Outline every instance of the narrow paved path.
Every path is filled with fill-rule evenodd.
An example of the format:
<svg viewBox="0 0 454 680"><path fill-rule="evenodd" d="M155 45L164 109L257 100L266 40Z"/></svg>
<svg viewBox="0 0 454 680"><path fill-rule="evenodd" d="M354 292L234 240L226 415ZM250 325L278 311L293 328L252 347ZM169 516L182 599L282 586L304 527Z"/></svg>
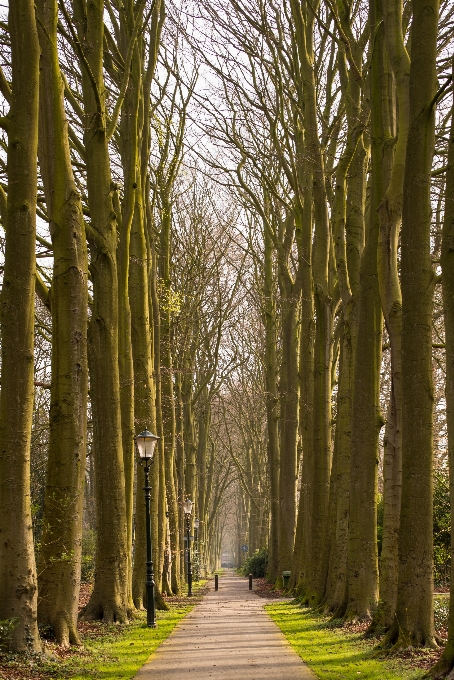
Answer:
<svg viewBox="0 0 454 680"><path fill-rule="evenodd" d="M168 639L161 645L137 674L134 680L183 680L188 677L197 680L292 680L315 680L315 676L287 642L284 636L263 608L264 603L275 601L264 599L249 591L247 579L229 574L219 579L219 591L215 593L213 581L209 593L175 629Z"/></svg>

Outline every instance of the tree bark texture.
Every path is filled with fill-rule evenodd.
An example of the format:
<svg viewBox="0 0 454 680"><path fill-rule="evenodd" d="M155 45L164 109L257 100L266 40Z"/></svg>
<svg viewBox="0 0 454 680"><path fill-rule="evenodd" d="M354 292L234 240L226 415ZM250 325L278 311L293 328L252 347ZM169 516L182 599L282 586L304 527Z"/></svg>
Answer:
<svg viewBox="0 0 454 680"><path fill-rule="evenodd" d="M375 48L373 52L370 79L371 101L371 157L372 169L371 202L364 249L361 260L358 299L357 339L355 353L352 423L352 441L350 461L350 498L348 554L348 597L345 617L349 618L370 619L378 601L378 558L376 537L378 478L378 438L382 423L379 399L379 390L382 334L382 315L379 295L377 262L378 228L377 206L383 194L383 146L381 122L381 51ZM383 40L383 29L380 25L381 6L373 0L370 4L370 13L376 47Z"/></svg>
<svg viewBox="0 0 454 680"><path fill-rule="evenodd" d="M180 589L179 581L180 567L179 541L180 521L176 491L176 480L174 476L176 437L176 426L174 384L174 376L171 339L171 310L170 306L171 290L171 211L170 200L166 201L163 211L163 218L161 226L159 256L159 267L160 281L163 289L160 307L160 319L161 393L161 403L163 427L165 432L165 446L164 453L167 503L169 517L171 552L173 564L172 575L172 591L176 594Z"/></svg>
<svg viewBox="0 0 454 680"><path fill-rule="evenodd" d="M114 188L111 178L105 104L105 87L103 73L103 2L96 0L87 5L81 0L74 0L74 17L80 43L80 65L82 76L84 111L84 142L86 155L88 200L91 220L88 236L91 255L90 270L93 283L93 303L88 335L89 345L90 388L93 418L93 443L95 466L97 533L95 584L91 597L83 612L83 618L123 622L130 616L126 502L118 358L119 344L118 278L116 251L117 247L117 221L113 203Z"/></svg>
<svg viewBox="0 0 454 680"><path fill-rule="evenodd" d="M313 475L313 455L314 413L313 409L314 389L314 331L315 327L312 270L312 173L310 165L306 163L302 171L302 185L303 206L300 212L301 226L301 249L299 265L302 269L301 322L299 358L300 392L299 425L302 453L301 483L297 517L295 544L293 560L294 564L291 585L303 594L306 590L308 577L307 570L310 552L312 491L311 482Z"/></svg>
<svg viewBox="0 0 454 680"><path fill-rule="evenodd" d="M64 107L64 86L60 70L57 49L57 2L53 0L38 0L37 5L41 51L41 76L39 157L52 239L54 262L51 296L52 330L52 371L49 443L42 537L39 558L39 589L38 616L40 623L52 626L57 642L62 645L80 644L77 627L81 558L83 494L85 470L88 373L87 346L87 278L88 272L87 249L81 199L75 183L71 165L67 123Z"/></svg>
<svg viewBox="0 0 454 680"><path fill-rule="evenodd" d="M436 52L439 0L414 0L411 34L409 97L409 131L406 152L403 198L401 252L402 324L402 498L399 540L399 571L396 616L386 642L394 642L396 647L423 646L435 647L433 611L433 525L432 454L433 420L432 348L432 322L434 275L431 261L430 240L431 210L430 191L431 171L434 149L435 110L434 99L437 89Z"/></svg>
<svg viewBox="0 0 454 680"><path fill-rule="evenodd" d="M382 550L380 560L380 605L374 618L374 625L386 630L391 626L395 612L398 577L398 541L400 518L402 471L402 371L401 344L402 322L402 300L398 270L398 247L402 213L404 172L409 120L409 92L408 88L410 61L405 47L402 29L402 17L403 9L401 0L384 0L383 13L387 53L395 79L398 108L398 120L392 106L395 100L391 89L393 86L389 78L388 93L389 109L392 113L385 122L388 145L394 145L394 137L398 135L395 147L390 181L384 197L378 209L380 228L378 261L380 293L384 317L390 345L391 361L391 392L384 441L383 483L384 509Z"/></svg>
<svg viewBox="0 0 454 680"><path fill-rule="evenodd" d="M280 441L279 445L280 455L279 490L279 572L291 569L296 525L297 450L299 397L298 390L298 359L299 339L298 328L299 306L299 297L293 289L295 285L288 280L281 283L282 331L282 354L279 389L280 393Z"/></svg>
<svg viewBox="0 0 454 680"><path fill-rule="evenodd" d="M12 651L41 651L37 622L37 582L33 541L30 495L30 450L34 392L34 306L35 284L35 244L36 222L39 77L39 46L33 1L29 0L18 0L9 4L8 24L10 32L12 69L11 102L8 117L8 143L7 156L8 190L5 231L6 235L3 286L1 295L2 377L0 405L0 620L15 619L16 623L9 645Z"/></svg>
<svg viewBox="0 0 454 680"><path fill-rule="evenodd" d="M267 428L267 457L270 480L270 522L268 572L267 577L273 582L277 581L279 568L279 441L278 433L279 401L277 386L276 328L276 308L273 269L273 249L271 237L265 224L264 229L264 297L265 357L266 367L265 371Z"/></svg>

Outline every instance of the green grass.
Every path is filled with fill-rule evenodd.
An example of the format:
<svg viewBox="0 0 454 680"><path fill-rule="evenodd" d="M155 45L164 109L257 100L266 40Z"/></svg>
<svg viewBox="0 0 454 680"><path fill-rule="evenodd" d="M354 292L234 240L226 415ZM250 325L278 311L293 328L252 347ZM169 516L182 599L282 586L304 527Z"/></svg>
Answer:
<svg viewBox="0 0 454 680"><path fill-rule="evenodd" d="M167 612L158 612L156 629L146 628L146 612L141 612L133 622L123 625L96 623L91 623L83 636L83 648L72 648L67 652L63 652L54 644L47 644L48 653L58 656L53 660L46 659L43 655L31 654L21 656L9 654L0 655L0 677L9 677L38 680L130 680L153 652L169 635L177 623L191 610L193 605L173 607Z"/></svg>
<svg viewBox="0 0 454 680"><path fill-rule="evenodd" d="M0 654L0 677L12 677L24 680L131 680L153 652L170 634L174 628L200 600L206 585L207 580L201 580L194 584L193 592L196 597L189 599L183 596L170 604L170 611L157 611L157 629L151 629L146 626L146 612L139 612L132 622L123 625L94 622L81 625L80 633L83 639L83 648L72 648L66 652L50 641L46 646L50 654L58 655L53 661L38 654L21 655ZM8 675L14 671L14 676Z"/></svg>
<svg viewBox="0 0 454 680"><path fill-rule="evenodd" d="M127 680L131 679L154 651L170 634L178 622L192 609L191 605L171 609L169 612L158 612L157 617L158 628L154 629L147 628L145 614L141 614L139 619L123 629L120 634L116 634L115 627L109 626L106 634L94 639L85 639L85 645L87 656L77 656L70 659L60 668L58 677L74 680L85 680L89 678L107 680Z"/></svg>
<svg viewBox="0 0 454 680"><path fill-rule="evenodd" d="M327 618L318 616L294 603L282 602L265 606L266 610L279 627L295 650L321 680L351 680L361 678L372 680L380 680L415 679L423 677L423 671L407 669L397 661L372 658L373 646L371 642L363 640L359 634L344 633L330 625Z"/></svg>

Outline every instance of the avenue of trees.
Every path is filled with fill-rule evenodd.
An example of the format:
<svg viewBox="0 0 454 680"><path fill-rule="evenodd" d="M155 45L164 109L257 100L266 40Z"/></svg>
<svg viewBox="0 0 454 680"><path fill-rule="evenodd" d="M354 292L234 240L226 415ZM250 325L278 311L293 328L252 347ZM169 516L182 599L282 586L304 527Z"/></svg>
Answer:
<svg viewBox="0 0 454 680"><path fill-rule="evenodd" d="M219 566L223 547L230 546L239 562L243 543L250 551L267 548L267 578L281 587L283 570L291 571L290 588L306 604L339 619L369 621L369 632L383 632L382 648L437 647L433 611L434 569L434 473L438 498L449 496L454 513L454 19L451 0L168 0L11 0L1 6L0 137L1 305L0 488L0 621L12 621L11 650L42 650L38 625L49 626L60 645L78 644L77 619L83 540L95 536L94 588L81 616L86 619L125 622L145 604L145 516L142 469L134 449L134 435L146 428L160 436L152 469L152 531L158 607L185 586L184 499L192 498L198 520L197 559L204 574ZM454 600L452 596L448 641L431 677L444 677L454 668Z"/></svg>

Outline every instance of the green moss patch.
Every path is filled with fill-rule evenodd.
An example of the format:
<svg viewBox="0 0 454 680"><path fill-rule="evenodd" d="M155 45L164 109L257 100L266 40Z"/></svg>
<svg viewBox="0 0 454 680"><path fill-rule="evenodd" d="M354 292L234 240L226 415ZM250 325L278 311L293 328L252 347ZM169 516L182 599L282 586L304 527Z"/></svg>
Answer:
<svg viewBox="0 0 454 680"><path fill-rule="evenodd" d="M385 660L373 658L373 642L361 639L361 634L345 632L329 623L327 618L316 615L312 612L292 602L279 603L266 605L266 610L284 634L293 648L319 678L325 680L357 680L363 678L374 680L416 679L424 677L424 670L410 668L400 660L392 659Z"/></svg>

